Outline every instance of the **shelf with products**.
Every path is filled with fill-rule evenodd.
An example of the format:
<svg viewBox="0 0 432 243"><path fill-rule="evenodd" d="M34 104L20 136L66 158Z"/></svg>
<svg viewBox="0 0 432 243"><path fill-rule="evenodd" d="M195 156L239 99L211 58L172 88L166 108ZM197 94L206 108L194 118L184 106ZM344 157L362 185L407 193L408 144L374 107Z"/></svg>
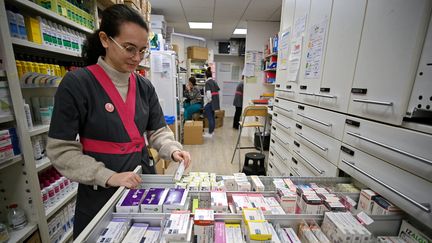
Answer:
<svg viewBox="0 0 432 243"><path fill-rule="evenodd" d="M76 196L77 192L77 188L74 188L69 192L62 198L51 207L47 208L46 212L45 214L47 219L54 215L54 214L71 200ZM71 184L70 186L72 186Z"/></svg>
<svg viewBox="0 0 432 243"><path fill-rule="evenodd" d="M2 161L0 161L0 169L2 169L14 164L22 161L23 159L22 155L17 155L13 157Z"/></svg>
<svg viewBox="0 0 432 243"><path fill-rule="evenodd" d="M15 6L20 9L48 18L52 20L68 26L69 27L73 28L81 32L89 34L93 32L91 28L85 26L80 24L60 15L57 13L49 10L33 2L26 0L6 0L6 3ZM89 19L85 21L87 22L92 21ZM67 9L65 13L68 13ZM90 18L92 17L87 17Z"/></svg>
<svg viewBox="0 0 432 243"><path fill-rule="evenodd" d="M278 55L278 53L270 53L272 54L267 54L265 57L265 59L268 59L272 57L277 57Z"/></svg>
<svg viewBox="0 0 432 243"><path fill-rule="evenodd" d="M36 222L30 222L23 228L18 230L10 231L9 234L9 239L7 242L15 243L19 243L23 242L32 234L36 231L38 227Z"/></svg>
<svg viewBox="0 0 432 243"><path fill-rule="evenodd" d="M70 240L73 234L73 228L70 228L64 235L60 241L58 242L63 243L68 242L69 238Z"/></svg>
<svg viewBox="0 0 432 243"><path fill-rule="evenodd" d="M5 116L0 116L0 124L9 122L14 121L14 116L12 115L3 115Z"/></svg>
<svg viewBox="0 0 432 243"><path fill-rule="evenodd" d="M80 58L82 53L78 52L60 48L58 47L41 44L26 40L14 37L12 37L12 42L14 46L17 46L26 48L30 48L36 51L45 52L47 52L59 54L72 57L76 57Z"/></svg>
<svg viewBox="0 0 432 243"><path fill-rule="evenodd" d="M31 129L29 129L29 132L30 136L34 136L44 133L48 132L49 130L50 125L46 125L40 124L41 125L36 125Z"/></svg>
<svg viewBox="0 0 432 243"><path fill-rule="evenodd" d="M38 172L40 172L51 166L52 164L48 157L43 157L42 159L38 160L36 160L36 168Z"/></svg>

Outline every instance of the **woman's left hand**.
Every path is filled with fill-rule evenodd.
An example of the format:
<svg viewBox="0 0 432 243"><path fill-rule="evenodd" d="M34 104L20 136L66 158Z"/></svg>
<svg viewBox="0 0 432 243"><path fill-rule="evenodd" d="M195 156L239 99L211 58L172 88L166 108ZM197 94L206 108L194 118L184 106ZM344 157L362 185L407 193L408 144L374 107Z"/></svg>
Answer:
<svg viewBox="0 0 432 243"><path fill-rule="evenodd" d="M186 168L188 168L191 162L191 157L189 153L190 152L184 151L176 151L172 154L172 158L177 162L184 161L185 167Z"/></svg>

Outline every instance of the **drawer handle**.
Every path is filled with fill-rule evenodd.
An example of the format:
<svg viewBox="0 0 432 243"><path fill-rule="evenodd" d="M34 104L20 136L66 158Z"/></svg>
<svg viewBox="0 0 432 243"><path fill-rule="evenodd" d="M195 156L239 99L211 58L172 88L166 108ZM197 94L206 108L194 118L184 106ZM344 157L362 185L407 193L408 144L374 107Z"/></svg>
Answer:
<svg viewBox="0 0 432 243"><path fill-rule="evenodd" d="M283 157L277 152L275 151L277 150L273 150L273 151L277 156L278 157L283 161L286 161L288 159Z"/></svg>
<svg viewBox="0 0 432 243"><path fill-rule="evenodd" d="M302 95L315 96L315 94L314 93L304 92L300 92L298 93Z"/></svg>
<svg viewBox="0 0 432 243"><path fill-rule="evenodd" d="M294 93L294 91L293 90L289 90L275 89L278 91L290 93Z"/></svg>
<svg viewBox="0 0 432 243"><path fill-rule="evenodd" d="M332 124L323 122L314 118L301 114L296 114L302 117L318 123L325 126L330 127L332 126Z"/></svg>
<svg viewBox="0 0 432 243"><path fill-rule="evenodd" d="M297 132L294 133L307 141L317 147L321 150L324 151L328 151L328 148L322 146L318 144L312 140L308 138L301 133Z"/></svg>
<svg viewBox="0 0 432 243"><path fill-rule="evenodd" d="M408 196L399 191L375 177L369 174L358 167L357 166L356 167L354 162L350 162L343 159L341 161L350 167L362 174L368 177L382 186L386 188L399 196L403 198L422 210L428 213L430 213L431 212L430 205L428 204L419 203Z"/></svg>
<svg viewBox="0 0 432 243"><path fill-rule="evenodd" d="M324 174L325 171L320 169L317 167L302 155L299 152L295 151L293 152L295 153L307 163L316 171L320 174Z"/></svg>
<svg viewBox="0 0 432 243"><path fill-rule="evenodd" d="M347 132L347 134L355 137L369 142L382 147L404 155L418 160L429 165L432 165L432 161L428 159L415 155L410 153L391 146L385 144L371 139L360 135L360 134L355 133L351 132Z"/></svg>
<svg viewBox="0 0 432 243"><path fill-rule="evenodd" d="M286 126L280 123L278 123L280 122L276 120L276 123L281 126L287 129L291 129L291 127Z"/></svg>
<svg viewBox="0 0 432 243"><path fill-rule="evenodd" d="M393 102L387 102L379 101L364 99L353 99L353 102L357 102L371 104L381 105L388 106L393 106Z"/></svg>
<svg viewBox="0 0 432 243"><path fill-rule="evenodd" d="M298 172L297 168L290 167L296 176L300 177L301 176Z"/></svg>
<svg viewBox="0 0 432 243"><path fill-rule="evenodd" d="M274 137L278 140L285 145L289 145L289 143L284 141L274 134L273 133L273 137Z"/></svg>
<svg viewBox="0 0 432 243"><path fill-rule="evenodd" d="M314 95L319 97L326 98L337 99L337 96L333 95L322 94L316 93Z"/></svg>
<svg viewBox="0 0 432 243"><path fill-rule="evenodd" d="M293 112L292 108L291 110L289 110L278 106L274 106L277 108L283 110L287 112Z"/></svg>

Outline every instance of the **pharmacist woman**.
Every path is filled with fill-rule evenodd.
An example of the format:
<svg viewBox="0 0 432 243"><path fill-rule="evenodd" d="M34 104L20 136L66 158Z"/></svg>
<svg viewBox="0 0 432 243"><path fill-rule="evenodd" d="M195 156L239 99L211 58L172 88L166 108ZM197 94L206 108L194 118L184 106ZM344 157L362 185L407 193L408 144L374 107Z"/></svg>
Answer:
<svg viewBox="0 0 432 243"><path fill-rule="evenodd" d="M141 182L141 177L132 172L138 165L142 166L144 174L155 174L154 164L150 164L144 136L148 138L149 146L158 150L161 158L176 161L185 161L186 168L191 161L189 153L182 150L182 146L174 140L173 134L166 124L155 90L150 81L133 73L137 66L142 60L148 45L148 28L139 13L125 5L114 5L103 11L100 29L88 37L82 54L89 66L67 73L57 90L47 146L47 154L57 170L70 179L79 182L74 223L73 235L75 239L119 187L136 188ZM79 142L75 141L79 134Z"/></svg>

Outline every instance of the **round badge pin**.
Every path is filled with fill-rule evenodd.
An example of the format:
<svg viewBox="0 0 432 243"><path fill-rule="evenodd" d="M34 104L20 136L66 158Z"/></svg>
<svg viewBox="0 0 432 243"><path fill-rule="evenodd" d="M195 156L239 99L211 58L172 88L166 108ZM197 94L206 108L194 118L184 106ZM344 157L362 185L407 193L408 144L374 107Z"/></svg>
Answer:
<svg viewBox="0 0 432 243"><path fill-rule="evenodd" d="M110 111L110 113L114 111L114 107L113 104L109 103L107 103L105 104L105 108L109 113Z"/></svg>

